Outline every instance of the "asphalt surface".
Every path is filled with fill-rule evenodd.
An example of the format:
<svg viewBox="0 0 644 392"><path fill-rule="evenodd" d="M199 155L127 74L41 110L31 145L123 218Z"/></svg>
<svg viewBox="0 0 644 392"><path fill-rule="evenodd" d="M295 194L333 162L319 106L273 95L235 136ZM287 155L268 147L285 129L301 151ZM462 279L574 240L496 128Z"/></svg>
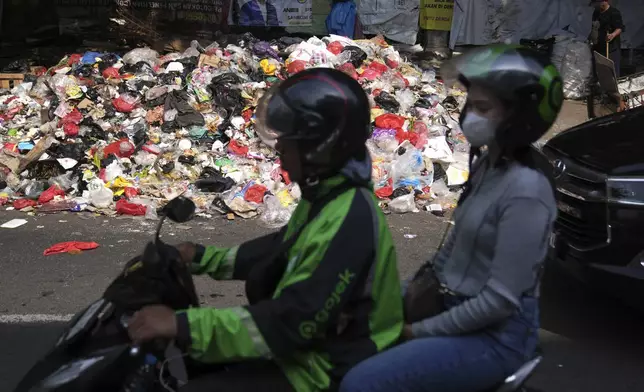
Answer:
<svg viewBox="0 0 644 392"><path fill-rule="evenodd" d="M154 231L154 222L140 220L97 217L86 214L61 214L35 217L13 212L0 212L0 224L14 218L28 219L28 223L16 229L0 229L0 391L11 391L22 375L51 345L61 330L64 319L98 297L128 259L140 252ZM546 358L530 382L530 387L543 392L620 392L644 391L644 337L644 315L626 308L606 296L592 293L551 269L545 275L542 299L542 344ZM390 215L389 220L397 247L401 275L407 277L438 245L447 220L424 213L403 215ZM188 240L219 245L234 244L270 231L255 221L230 221L218 217L208 220L198 219L187 224L168 224L163 238L170 243ZM244 302L242 286L238 283L197 279L197 287L204 305L219 306L238 304ZM43 257L42 252L55 242L74 241L95 241L101 245L98 249L75 255L66 254Z"/></svg>

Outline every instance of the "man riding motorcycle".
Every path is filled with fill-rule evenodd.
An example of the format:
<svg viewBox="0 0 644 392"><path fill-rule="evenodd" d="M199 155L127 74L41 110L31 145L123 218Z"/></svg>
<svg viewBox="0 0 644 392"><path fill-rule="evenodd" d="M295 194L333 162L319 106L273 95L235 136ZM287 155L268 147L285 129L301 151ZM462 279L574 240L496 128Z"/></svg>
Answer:
<svg viewBox="0 0 644 392"><path fill-rule="evenodd" d="M256 111L256 131L263 142L277 149L283 168L302 189L302 199L287 225L279 232L261 237L230 248L185 244L179 245L184 261L191 263L193 274L207 274L218 280L245 280L249 305L229 308L195 308L175 313L171 309L160 306L147 307L135 314L129 328L130 337L136 342L160 337L176 339L193 360L209 364L226 364L225 371L215 371L188 383L186 391L231 391L272 390L305 392L335 390L343 376L353 365L393 345L399 337L403 323L402 302L393 241L384 216L378 207L370 182L371 162L365 143L369 135L370 113L368 98L358 83L342 72L330 69L312 69L301 72L273 87L261 98Z"/></svg>

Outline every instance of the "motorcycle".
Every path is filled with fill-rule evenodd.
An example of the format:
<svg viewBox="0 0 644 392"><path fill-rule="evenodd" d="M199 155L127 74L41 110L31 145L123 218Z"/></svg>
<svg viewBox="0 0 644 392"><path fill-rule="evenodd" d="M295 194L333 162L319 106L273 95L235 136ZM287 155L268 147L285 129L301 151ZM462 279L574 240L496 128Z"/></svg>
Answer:
<svg viewBox="0 0 644 392"><path fill-rule="evenodd" d="M164 371L169 341L153 341L139 346L132 343L127 334L128 321L136 311L147 305L163 304L176 310L200 306L190 272L185 264L180 261L179 251L159 240L163 223L167 219L180 223L190 220L195 213L195 205L190 199L178 197L162 208L154 240L146 245L144 252L127 263L122 271L105 291L102 297L74 316L49 353L31 368L18 385L14 392L79 392L84 391L103 392L135 392L172 391L178 388L178 380Z"/></svg>
<svg viewBox="0 0 644 392"><path fill-rule="evenodd" d="M178 251L160 240L160 233L166 218L178 223L189 221L194 216L195 204L187 198L179 197L168 203L160 212L161 218L153 241L147 244L143 253L126 263L124 269L108 287L102 297L75 315L50 351L23 377L14 392L145 392L177 391L180 381L163 366L168 362L168 341L156 340L139 346L131 342L127 333L128 321L136 311L147 305L163 304L177 310L200 306L190 271L181 261ZM524 392L524 384L541 361L540 356L528 362L491 392Z"/></svg>

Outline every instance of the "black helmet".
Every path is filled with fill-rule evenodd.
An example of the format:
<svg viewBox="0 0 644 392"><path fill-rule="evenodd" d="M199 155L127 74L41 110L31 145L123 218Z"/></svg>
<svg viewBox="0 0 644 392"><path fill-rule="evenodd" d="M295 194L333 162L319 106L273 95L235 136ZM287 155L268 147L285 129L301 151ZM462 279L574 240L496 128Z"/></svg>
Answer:
<svg viewBox="0 0 644 392"><path fill-rule="evenodd" d="M353 157L361 158L365 153L365 143L369 135L370 117L370 106L366 94L359 83L343 72L333 69L315 68L300 72L272 87L261 98L257 108L255 130L263 142L274 148L278 140L296 142L300 156L300 165L304 178L321 178L332 174L343 166Z"/></svg>
<svg viewBox="0 0 644 392"><path fill-rule="evenodd" d="M492 93L511 108L510 115L498 129L496 137L498 144L504 149L513 149L527 146L536 141L547 132L557 118L563 103L563 95L562 80L558 71L548 58L531 49L513 45L492 45L475 49L463 55L456 57L443 67L441 72L446 83L459 82L467 89L473 85L479 85ZM465 118L465 111L460 117Z"/></svg>

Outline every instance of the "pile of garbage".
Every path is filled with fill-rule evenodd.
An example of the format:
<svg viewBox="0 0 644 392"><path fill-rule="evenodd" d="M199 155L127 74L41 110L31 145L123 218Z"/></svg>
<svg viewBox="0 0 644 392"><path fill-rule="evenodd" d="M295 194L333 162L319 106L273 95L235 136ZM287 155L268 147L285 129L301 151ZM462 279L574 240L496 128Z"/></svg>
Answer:
<svg viewBox="0 0 644 392"><path fill-rule="evenodd" d="M259 216L271 228L285 224L301 196L299 188L289 180L273 150L259 141L254 131L254 109L260 97L271 85L309 67L336 67L361 82L372 103L373 134L367 144L373 158L373 183L384 210L396 213L414 212L422 209L439 212L452 207L467 176L467 145L458 126L458 111L465 98L463 92L447 89L437 80L433 69L423 70L409 63L380 37L356 41L337 36L304 40L288 37L265 43L247 33L234 43L214 42L205 48L195 41L185 52L162 55L148 48L137 48L123 55L91 52L69 55L39 76L26 75L24 82L10 90L0 90L0 204L18 210L42 213L62 211L91 211L109 215L120 214L155 218L158 207L180 194L191 198L205 217L217 213L248 218Z"/></svg>

